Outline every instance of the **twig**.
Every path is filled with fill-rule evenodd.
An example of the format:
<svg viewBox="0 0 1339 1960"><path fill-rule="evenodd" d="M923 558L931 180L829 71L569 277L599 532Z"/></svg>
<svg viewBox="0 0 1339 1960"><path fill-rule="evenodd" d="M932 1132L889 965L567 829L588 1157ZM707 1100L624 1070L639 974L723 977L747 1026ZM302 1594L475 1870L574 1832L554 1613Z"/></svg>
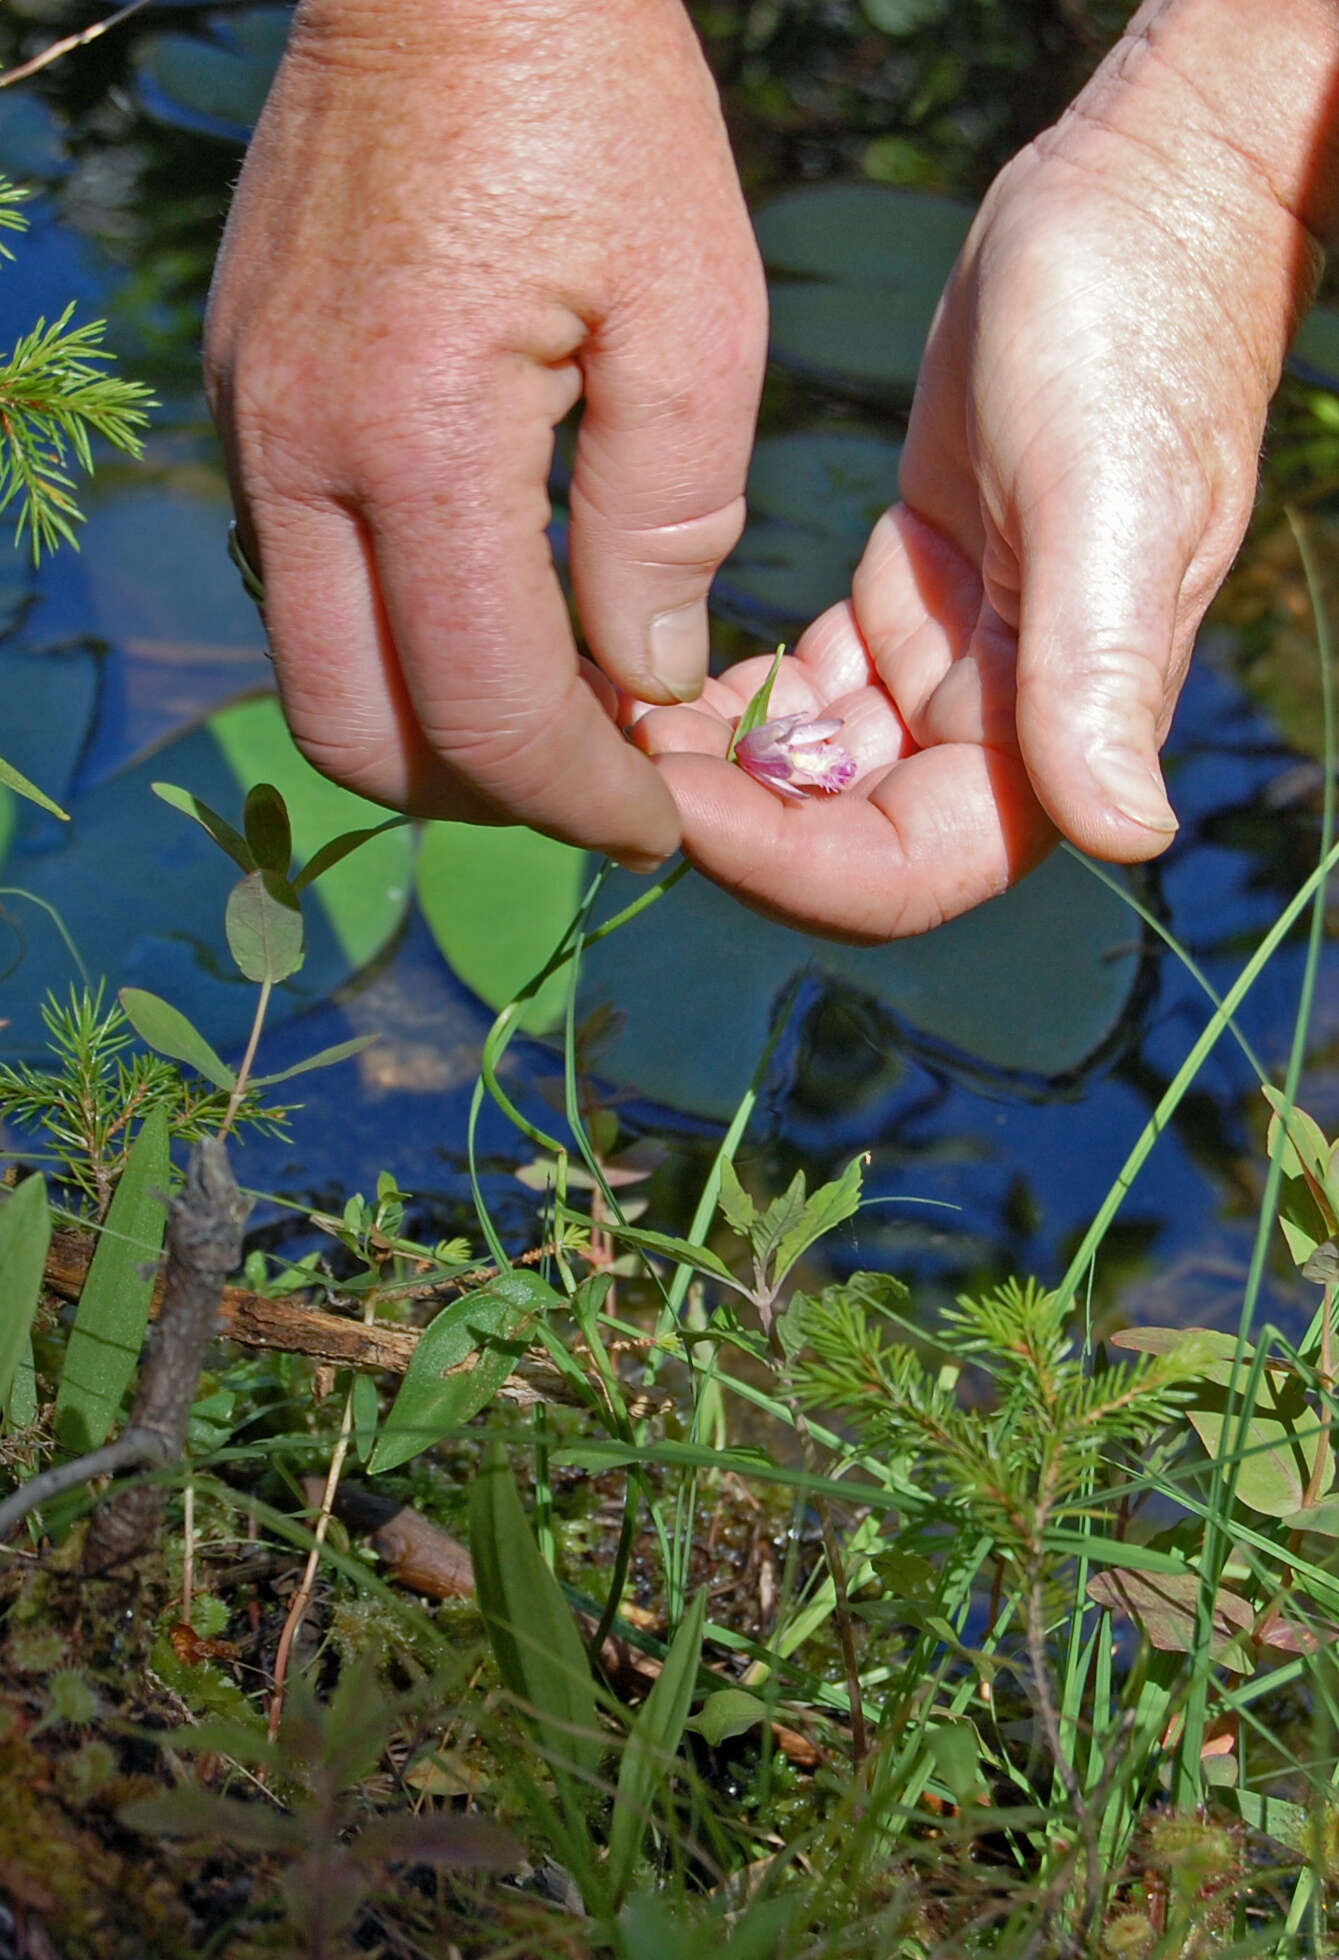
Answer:
<svg viewBox="0 0 1339 1960"><path fill-rule="evenodd" d="M323 1489L320 1508L313 1532L313 1540L301 1581L290 1604L276 1652L273 1689L268 1716L268 1736L272 1742L277 1737L282 1720L288 1664L294 1642L311 1599L324 1543L333 1512L334 1501L353 1430L353 1386L346 1395L340 1430Z"/></svg>
<svg viewBox="0 0 1339 1960"><path fill-rule="evenodd" d="M0 1505L0 1542L8 1538L25 1516L51 1500L100 1476L123 1474L141 1468L160 1467L165 1460L160 1435L131 1426L112 1443L69 1462L44 1470L25 1482Z"/></svg>
<svg viewBox="0 0 1339 1960"><path fill-rule="evenodd" d="M167 1237L167 1267L163 1307L153 1333L130 1425L158 1437L160 1463L178 1463L184 1450L192 1404L207 1344L212 1336L225 1280L241 1261L243 1227L250 1208L233 1180L225 1143L210 1136L195 1144L188 1164L184 1189L172 1206ZM161 1489L144 1485L118 1493L96 1513L84 1551L84 1571L99 1574L136 1558L152 1541L162 1503Z"/></svg>
<svg viewBox="0 0 1339 1960"><path fill-rule="evenodd" d="M65 55L93 42L147 5L150 0L128 0L128 3L103 20L50 44L38 55L0 74L0 88L5 88L29 78Z"/></svg>

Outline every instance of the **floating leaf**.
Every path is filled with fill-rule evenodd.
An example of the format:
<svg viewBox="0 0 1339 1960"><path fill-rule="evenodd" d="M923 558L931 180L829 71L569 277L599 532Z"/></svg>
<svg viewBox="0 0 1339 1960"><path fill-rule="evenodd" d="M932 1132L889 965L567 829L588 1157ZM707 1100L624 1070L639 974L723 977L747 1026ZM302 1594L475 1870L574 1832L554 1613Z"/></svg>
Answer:
<svg viewBox="0 0 1339 1960"><path fill-rule="evenodd" d="M292 837L290 820L282 793L270 783L259 783L248 792L244 808L244 827L247 844L257 869L277 874L279 878L287 880L292 854Z"/></svg>
<svg viewBox="0 0 1339 1960"><path fill-rule="evenodd" d="M1134 1619L1154 1647L1162 1651L1190 1652L1195 1643L1196 1615L1201 1583L1197 1575L1155 1575L1126 1569L1102 1571L1089 1580L1088 1595L1105 1607ZM1218 1589L1213 1604L1210 1655L1215 1662L1242 1673L1246 1664L1240 1653L1240 1640L1254 1625L1255 1611L1245 1599L1225 1588Z"/></svg>
<svg viewBox="0 0 1339 1960"><path fill-rule="evenodd" d="M604 1752L588 1661L570 1610L530 1531L501 1445L492 1444L469 1492L470 1546L479 1603L503 1682L526 1710L540 1748L560 1775L567 1766L583 1777L594 1776Z"/></svg>
<svg viewBox="0 0 1339 1960"><path fill-rule="evenodd" d="M147 1325L157 1265L166 1226L170 1159L167 1112L161 1107L149 1112L135 1139L115 1191L84 1283L66 1352L55 1408L55 1429L58 1440L73 1454L99 1448L108 1436L136 1368Z"/></svg>
<svg viewBox="0 0 1339 1960"><path fill-rule="evenodd" d="M442 1308L421 1335L394 1403L386 1417L368 1467L374 1473L390 1469L416 1455L464 1423L489 1401L514 1367L517 1351L509 1345L525 1322L561 1304L556 1291L534 1273L514 1269ZM461 1375L448 1373L484 1349L474 1368Z"/></svg>
<svg viewBox="0 0 1339 1960"><path fill-rule="evenodd" d="M184 1064L218 1087L230 1091L235 1087L237 1078L185 1016L168 1002L147 990L126 987L120 990L118 999L133 1027L148 1046Z"/></svg>
<svg viewBox="0 0 1339 1960"><path fill-rule="evenodd" d="M586 876L587 859L582 852L521 827L486 827L443 823L428 826L421 841L415 872L419 902L438 945L461 979L494 1010L504 1007L541 970L565 933L577 909ZM548 980L524 1009L519 1025L531 1033L553 1028L563 1012L569 979L561 972Z"/></svg>
<svg viewBox="0 0 1339 1960"><path fill-rule="evenodd" d="M702 1588L684 1615L658 1677L632 1728L620 1762L609 1840L608 1873L616 1901L626 1893L656 1797L670 1777L691 1706L701 1654L707 1594Z"/></svg>
<svg viewBox="0 0 1339 1960"><path fill-rule="evenodd" d="M856 388L910 395L915 382L935 309L974 216L971 206L932 194L873 185L827 183L784 194L757 212L754 227L770 274L771 354L776 362Z"/></svg>
<svg viewBox="0 0 1339 1960"><path fill-rule="evenodd" d="M239 968L248 980L278 984L300 968L305 954L305 936L301 907L288 880L258 869L250 873L234 887L228 899L225 921L228 945Z"/></svg>
<svg viewBox="0 0 1339 1960"><path fill-rule="evenodd" d="M6 1405L20 1367L29 1353L29 1332L39 1299L50 1237L50 1219L44 1178L40 1174L29 1177L0 1199L0 1405Z"/></svg>

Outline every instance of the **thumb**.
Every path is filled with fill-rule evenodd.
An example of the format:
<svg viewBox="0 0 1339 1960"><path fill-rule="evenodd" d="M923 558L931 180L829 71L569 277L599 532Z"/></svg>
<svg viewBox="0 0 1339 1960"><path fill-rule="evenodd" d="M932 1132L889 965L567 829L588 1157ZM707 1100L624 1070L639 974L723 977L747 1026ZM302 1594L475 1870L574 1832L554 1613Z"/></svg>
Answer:
<svg viewBox="0 0 1339 1960"><path fill-rule="evenodd" d="M1182 600L1190 552L1177 544L1173 524L1162 530L1147 505L1126 523L1111 525L1108 502L1105 530L1071 508L1062 527L1030 526L1023 546L1016 606L1019 630L1017 724L1020 750L1035 792L1050 818L1070 841L1099 858L1117 862L1139 862L1163 851L1177 828L1158 760L1198 621L1183 618Z"/></svg>
<svg viewBox="0 0 1339 1960"><path fill-rule="evenodd" d="M626 692L646 702L690 701L702 690L709 654L707 594L716 571L743 531L744 490L766 355L766 299L751 235L725 261L728 271L702 306L696 281L667 304L662 280L629 318L602 330L583 352L586 405L578 439L571 499L571 568L575 598L590 651L602 670Z"/></svg>

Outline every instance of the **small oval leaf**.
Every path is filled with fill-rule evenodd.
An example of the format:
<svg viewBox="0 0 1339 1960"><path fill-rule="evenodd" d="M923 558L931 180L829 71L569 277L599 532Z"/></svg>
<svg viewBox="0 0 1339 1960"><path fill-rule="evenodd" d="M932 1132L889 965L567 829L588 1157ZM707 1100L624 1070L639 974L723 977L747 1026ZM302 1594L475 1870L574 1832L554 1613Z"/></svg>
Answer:
<svg viewBox="0 0 1339 1960"><path fill-rule="evenodd" d="M183 1013L149 990L127 987L119 990L118 999L130 1022L146 1045L189 1067L219 1088L230 1091L236 1086L236 1076Z"/></svg>
<svg viewBox="0 0 1339 1960"><path fill-rule="evenodd" d="M281 792L270 783L259 783L249 791L244 808L244 826L246 841L258 869L275 873L281 878L287 879L292 855L292 832L286 804Z"/></svg>
<svg viewBox="0 0 1339 1960"><path fill-rule="evenodd" d="M304 929L300 905L289 882L274 872L256 869L234 887L228 899L225 923L229 947L240 970L249 980L277 984L301 968L305 951Z"/></svg>

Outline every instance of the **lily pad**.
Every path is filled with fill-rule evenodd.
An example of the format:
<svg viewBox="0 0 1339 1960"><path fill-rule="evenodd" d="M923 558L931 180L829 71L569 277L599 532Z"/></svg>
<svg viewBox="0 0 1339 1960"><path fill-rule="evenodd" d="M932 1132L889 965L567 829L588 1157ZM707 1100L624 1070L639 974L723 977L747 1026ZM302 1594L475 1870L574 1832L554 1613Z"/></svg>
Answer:
<svg viewBox="0 0 1339 1960"><path fill-rule="evenodd" d="M141 96L149 112L161 121L230 141L245 141L257 119L288 36L293 16L289 7L262 6L230 12L212 12L205 17L206 34L164 33L143 37L136 63Z"/></svg>
<svg viewBox="0 0 1339 1960"><path fill-rule="evenodd" d="M615 1010L597 1064L605 1077L669 1108L727 1121L765 1044L779 999L799 973L870 1001L890 1050L1005 1083L1057 1082L1075 1077L1107 1046L1130 1006L1140 971L1140 943L1127 907L1069 854L1058 854L1008 894L922 938L864 949L833 944L761 919L695 874L584 956L578 995L579 1018L605 1006ZM418 887L440 945L462 978L494 1009L504 1006L550 955L573 911L588 868L579 854L530 832L436 825L425 840ZM645 889L643 882L616 869L607 884L599 916L610 917ZM557 975L523 1025L541 1032L558 1020L565 982ZM876 1054L862 1084L866 1098L879 1090Z"/></svg>
<svg viewBox="0 0 1339 1960"><path fill-rule="evenodd" d="M884 436L859 432L811 429L763 439L756 447L748 481L749 522L740 543L723 568L712 593L715 609L756 624L762 619L772 624L805 623L849 592L852 574L875 521L896 496L901 446Z"/></svg>
<svg viewBox="0 0 1339 1960"><path fill-rule="evenodd" d="M913 388L936 305L975 214L969 204L928 193L869 184L825 184L804 188L779 198L756 214L755 226L769 275L772 359L780 364L866 393L905 395Z"/></svg>
<svg viewBox="0 0 1339 1960"><path fill-rule="evenodd" d="M254 991L235 971L225 941L225 906L237 872L201 829L163 806L150 787L160 777L183 784L223 811L240 811L245 790L261 778L281 788L293 819L295 857L301 863L337 832L378 821L385 813L329 783L307 764L290 740L273 696L238 703L72 802L70 824L60 825L23 805L0 876L57 909L93 978L106 977L112 990L132 984L162 995L186 1012L217 1049L243 1041L254 1009ZM278 1021L325 998L384 947L404 918L409 898L412 842L407 830L385 832L322 879L307 900L308 955L302 970L275 992L271 1016ZM7 1056L35 1054L44 1048L39 1006L48 989L64 995L78 976L63 940L43 910L10 897L0 926L0 964L16 963L3 986L0 1051ZM7 726L15 666L0 666L0 726Z"/></svg>

